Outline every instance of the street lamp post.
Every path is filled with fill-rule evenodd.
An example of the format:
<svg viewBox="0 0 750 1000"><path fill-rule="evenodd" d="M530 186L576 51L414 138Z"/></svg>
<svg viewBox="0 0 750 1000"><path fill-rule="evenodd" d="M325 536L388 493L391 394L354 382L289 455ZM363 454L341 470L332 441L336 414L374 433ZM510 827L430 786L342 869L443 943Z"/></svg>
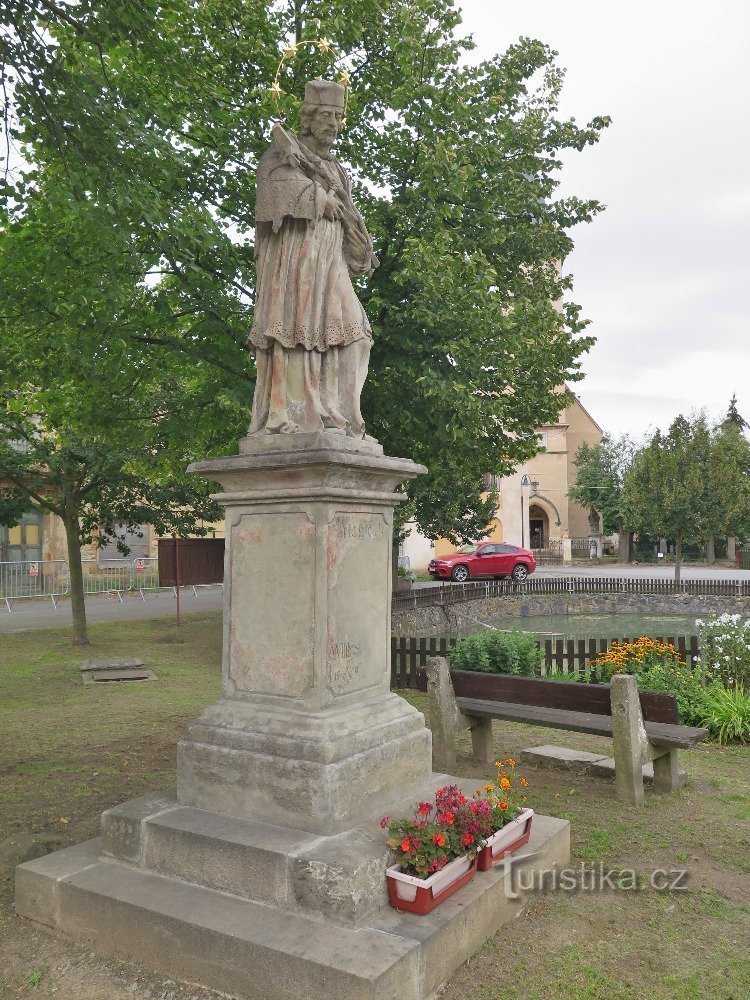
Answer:
<svg viewBox="0 0 750 1000"><path fill-rule="evenodd" d="M531 483L528 475L524 474L521 479L521 485L522 489L521 496L521 547L525 549L525 523L526 519L525 515L524 498L524 487L530 487Z"/></svg>

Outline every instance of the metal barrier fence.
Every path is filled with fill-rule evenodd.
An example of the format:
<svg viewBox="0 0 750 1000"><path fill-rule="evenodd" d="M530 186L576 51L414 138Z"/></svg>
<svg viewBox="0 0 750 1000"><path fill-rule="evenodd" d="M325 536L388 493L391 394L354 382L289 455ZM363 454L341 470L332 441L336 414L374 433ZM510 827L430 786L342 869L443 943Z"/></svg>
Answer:
<svg viewBox="0 0 750 1000"><path fill-rule="evenodd" d="M137 593L144 602L148 591L167 590L175 591L174 585L160 586L159 581L158 560L155 556L117 559L82 559L84 591L86 595L115 594L123 604L123 593ZM12 610L11 601L26 598L50 598L55 608L59 598L70 593L70 575L67 560L52 560L0 562L0 601L4 602L8 613ZM199 587L214 585L189 584L190 588L197 597Z"/></svg>
<svg viewBox="0 0 750 1000"><path fill-rule="evenodd" d="M69 577L67 563L63 560L48 560L46 561L22 561L0 562L0 599L5 603L7 610L11 611L11 600L34 597L49 597L56 608L58 598L69 591Z"/></svg>

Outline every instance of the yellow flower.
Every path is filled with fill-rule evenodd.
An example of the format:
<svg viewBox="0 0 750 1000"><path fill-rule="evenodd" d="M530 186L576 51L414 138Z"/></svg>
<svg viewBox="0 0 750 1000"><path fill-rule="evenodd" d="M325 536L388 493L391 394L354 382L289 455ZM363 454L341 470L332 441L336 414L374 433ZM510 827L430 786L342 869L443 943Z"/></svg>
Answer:
<svg viewBox="0 0 750 1000"><path fill-rule="evenodd" d="M507 777L502 777L499 783L501 787L505 790L509 789L511 787L511 783Z"/></svg>
<svg viewBox="0 0 750 1000"><path fill-rule="evenodd" d="M322 38L316 43L318 48L322 53L326 54L330 52L333 47L332 42L326 38Z"/></svg>
<svg viewBox="0 0 750 1000"><path fill-rule="evenodd" d="M511 758L506 759L506 764L511 767L515 767L516 763L515 759Z"/></svg>

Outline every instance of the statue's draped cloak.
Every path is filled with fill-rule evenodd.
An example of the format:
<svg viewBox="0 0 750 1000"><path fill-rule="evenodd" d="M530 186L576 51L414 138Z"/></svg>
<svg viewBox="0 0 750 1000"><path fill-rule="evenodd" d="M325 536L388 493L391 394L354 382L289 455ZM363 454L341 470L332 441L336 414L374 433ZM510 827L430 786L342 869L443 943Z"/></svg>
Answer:
<svg viewBox="0 0 750 1000"><path fill-rule="evenodd" d="M360 437L365 431L359 407L359 397L366 373L372 336L370 325L353 288L350 275L364 271L362 261L355 258L341 221L325 219L326 189L273 146L263 156L258 167L256 211L256 260L258 281L254 320L248 342L256 351L257 379L250 433L339 428ZM328 178L350 192L347 176L334 158L322 162Z"/></svg>

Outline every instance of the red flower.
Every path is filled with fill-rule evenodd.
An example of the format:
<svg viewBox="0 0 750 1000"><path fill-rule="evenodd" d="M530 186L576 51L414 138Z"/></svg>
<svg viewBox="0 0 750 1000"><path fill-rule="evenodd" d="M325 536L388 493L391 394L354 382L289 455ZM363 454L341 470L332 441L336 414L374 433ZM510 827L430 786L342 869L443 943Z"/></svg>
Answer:
<svg viewBox="0 0 750 1000"><path fill-rule="evenodd" d="M445 846L445 837L442 833L437 833L432 836L432 843L439 847Z"/></svg>
<svg viewBox="0 0 750 1000"><path fill-rule="evenodd" d="M407 854L411 853L412 847L410 840L408 838L404 838L402 841L400 846L403 852Z"/></svg>
<svg viewBox="0 0 750 1000"><path fill-rule="evenodd" d="M424 802L419 804L418 811L421 815L428 816L432 811L433 807L431 803Z"/></svg>
<svg viewBox="0 0 750 1000"><path fill-rule="evenodd" d="M467 846L474 842L474 837L471 833L467 833L462 836L462 841L465 846Z"/></svg>
<svg viewBox="0 0 750 1000"><path fill-rule="evenodd" d="M455 817L453 812L446 812L438 815L438 822L442 824L449 825L453 825L455 821Z"/></svg>
<svg viewBox="0 0 750 1000"><path fill-rule="evenodd" d="M389 825L389 817L387 816L383 816L380 821L380 826L382 829L386 829Z"/></svg>
<svg viewBox="0 0 750 1000"><path fill-rule="evenodd" d="M499 805L500 810L504 811L508 809L508 803L505 801L501 801L500 800Z"/></svg>

